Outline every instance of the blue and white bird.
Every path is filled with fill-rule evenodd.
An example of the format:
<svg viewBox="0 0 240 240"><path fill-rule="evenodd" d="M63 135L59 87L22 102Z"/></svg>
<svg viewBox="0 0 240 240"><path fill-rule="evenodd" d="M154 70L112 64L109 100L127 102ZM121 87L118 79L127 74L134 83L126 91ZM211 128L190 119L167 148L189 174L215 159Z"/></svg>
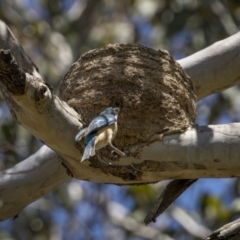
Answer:
<svg viewBox="0 0 240 240"><path fill-rule="evenodd" d="M126 156L124 152L121 151L114 146L113 147L112 141L116 134L118 129L117 122L118 114L120 110L120 108L116 107L115 108L109 107L100 113L100 115L94 118L89 125L89 126L83 129L76 135L75 140L75 141L77 145L84 136L84 144L85 146L83 155L81 161L82 162L86 160L91 156L95 156L95 150L98 150L108 145L117 153L121 156Z"/></svg>

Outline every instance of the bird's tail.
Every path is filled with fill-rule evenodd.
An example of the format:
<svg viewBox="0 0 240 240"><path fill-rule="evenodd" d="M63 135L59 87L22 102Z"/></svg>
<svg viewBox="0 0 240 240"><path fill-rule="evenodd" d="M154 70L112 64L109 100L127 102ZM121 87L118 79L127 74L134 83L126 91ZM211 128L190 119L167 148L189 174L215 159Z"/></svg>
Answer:
<svg viewBox="0 0 240 240"><path fill-rule="evenodd" d="M94 156L95 154L95 141L96 137L93 137L88 143L85 147L83 155L81 161L82 162L86 160L91 156Z"/></svg>

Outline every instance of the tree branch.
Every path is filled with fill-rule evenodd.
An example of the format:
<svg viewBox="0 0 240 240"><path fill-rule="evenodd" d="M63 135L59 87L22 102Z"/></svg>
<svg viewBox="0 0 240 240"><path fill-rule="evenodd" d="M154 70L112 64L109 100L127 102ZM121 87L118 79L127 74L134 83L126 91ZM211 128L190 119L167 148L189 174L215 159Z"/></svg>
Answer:
<svg viewBox="0 0 240 240"><path fill-rule="evenodd" d="M238 27L235 23L229 11L220 0L213 0L215 1L207 2L208 3L211 10L219 19L225 31L228 35L232 35L238 32L239 31Z"/></svg>
<svg viewBox="0 0 240 240"><path fill-rule="evenodd" d="M240 72L239 68L240 60L240 33L236 33L236 34L214 44L190 56L185 58L178 61L179 63L191 78L194 84L196 89L196 93L198 100L211 94L222 91L230 87L235 85L240 82Z"/></svg>
<svg viewBox="0 0 240 240"><path fill-rule="evenodd" d="M50 192L68 180L67 170L62 164L62 159L53 151L46 146L44 146L34 154L25 160L21 162L13 167L0 173L0 221L7 219L16 215L27 205Z"/></svg>
<svg viewBox="0 0 240 240"><path fill-rule="evenodd" d="M200 238L202 238L211 233L210 229L200 225L195 219L182 209L176 206L174 206L170 208L170 213L173 218L177 221L178 221L181 226L185 229L193 236Z"/></svg>
<svg viewBox="0 0 240 240"><path fill-rule="evenodd" d="M180 180L174 180L172 181L167 185L162 193L157 200L156 204L154 204L153 208L149 211L144 221L146 225L150 223L151 222L156 222L156 218L166 210L182 193L198 179L182 179Z"/></svg>
<svg viewBox="0 0 240 240"><path fill-rule="evenodd" d="M19 66L22 69L26 72L36 77L42 78L41 77L36 66L28 56L25 52L22 47L19 43L18 41L10 30L5 23L0 20L0 43L1 49L7 50L11 50L11 52Z"/></svg>
<svg viewBox="0 0 240 240"><path fill-rule="evenodd" d="M175 240L169 236L165 234L160 232L159 230L152 228L148 226L145 226L134 219L126 215L124 210L126 209L122 209L123 207L119 203L111 201L107 206L107 212L112 222L117 225L121 226L127 230L133 232L138 236L139 236L146 239L167 240Z"/></svg>
<svg viewBox="0 0 240 240"><path fill-rule="evenodd" d="M227 224L215 231L206 238L204 239L207 240L236 240L240 239L240 219L238 219L232 222Z"/></svg>

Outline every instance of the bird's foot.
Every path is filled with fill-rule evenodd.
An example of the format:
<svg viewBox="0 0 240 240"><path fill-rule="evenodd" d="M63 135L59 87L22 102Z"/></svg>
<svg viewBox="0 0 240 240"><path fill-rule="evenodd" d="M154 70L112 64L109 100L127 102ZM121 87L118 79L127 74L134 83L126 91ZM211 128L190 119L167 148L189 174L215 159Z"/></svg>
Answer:
<svg viewBox="0 0 240 240"><path fill-rule="evenodd" d="M111 156L114 152L120 155L121 157L125 157L126 155L126 154L118 149L117 150L115 149L111 151Z"/></svg>

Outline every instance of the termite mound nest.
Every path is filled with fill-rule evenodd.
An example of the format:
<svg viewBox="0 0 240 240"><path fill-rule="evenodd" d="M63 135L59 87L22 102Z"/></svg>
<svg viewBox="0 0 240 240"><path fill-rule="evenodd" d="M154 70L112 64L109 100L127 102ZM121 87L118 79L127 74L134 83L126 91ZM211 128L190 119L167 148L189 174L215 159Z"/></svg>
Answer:
<svg viewBox="0 0 240 240"><path fill-rule="evenodd" d="M196 114L196 96L192 81L177 62L173 59L167 51L161 50L157 51L137 44L110 44L105 47L90 51L84 54L73 64L68 72L64 77L60 86L60 97L78 112L84 125L88 125L92 119L108 106L117 106L121 108L118 121L119 130L114 142L119 148L125 150L136 145L147 142L155 136L159 134L169 134L183 131L195 122Z"/></svg>

